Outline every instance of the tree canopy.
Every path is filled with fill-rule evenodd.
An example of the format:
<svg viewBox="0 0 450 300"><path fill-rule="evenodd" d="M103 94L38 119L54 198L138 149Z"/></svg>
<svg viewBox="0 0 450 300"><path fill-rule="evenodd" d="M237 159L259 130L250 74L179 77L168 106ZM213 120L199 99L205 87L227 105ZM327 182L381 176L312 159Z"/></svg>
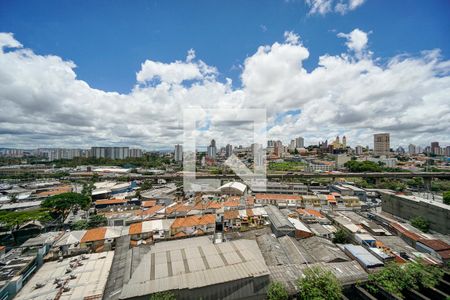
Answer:
<svg viewBox="0 0 450 300"><path fill-rule="evenodd" d="M450 191L447 191L443 193L443 202L448 205L450 205Z"/></svg>
<svg viewBox="0 0 450 300"><path fill-rule="evenodd" d="M429 221L422 217L422 216L418 216L413 218L410 220L412 226L413 226L426 233L427 232L429 231L430 225Z"/></svg>
<svg viewBox="0 0 450 300"><path fill-rule="evenodd" d="M366 286L373 292L377 292L380 287L393 294L401 298L403 298L402 292L406 289L410 288L417 289L423 287L430 288L435 286L443 276L443 271L436 266L426 265L419 261L420 262L411 262L401 266L395 263L390 263L378 272L369 275L369 282Z"/></svg>
<svg viewBox="0 0 450 300"><path fill-rule="evenodd" d="M351 160L347 162L344 165L349 171L354 172L379 172L383 171L383 169L381 165L371 161L361 161Z"/></svg>
<svg viewBox="0 0 450 300"><path fill-rule="evenodd" d="M41 205L43 208L47 208L52 210L59 217L60 215L64 221L68 214L73 208L78 207L82 209L88 209L91 203L89 197L85 196L81 194L72 192L67 192L69 193L64 193L57 195L49 197L42 202Z"/></svg>
<svg viewBox="0 0 450 300"><path fill-rule="evenodd" d="M272 282L269 286L267 292L267 299L270 300L287 300L289 297L288 293L283 285L279 282Z"/></svg>
<svg viewBox="0 0 450 300"><path fill-rule="evenodd" d="M322 299L333 300L342 299L342 289L340 283L332 272L324 270L319 267L312 267L305 269L303 275L305 276L298 280L299 295L301 299Z"/></svg>
<svg viewBox="0 0 450 300"><path fill-rule="evenodd" d="M337 243L342 244L348 243L350 242L350 238L348 234L343 229L339 229L334 233L333 243Z"/></svg>

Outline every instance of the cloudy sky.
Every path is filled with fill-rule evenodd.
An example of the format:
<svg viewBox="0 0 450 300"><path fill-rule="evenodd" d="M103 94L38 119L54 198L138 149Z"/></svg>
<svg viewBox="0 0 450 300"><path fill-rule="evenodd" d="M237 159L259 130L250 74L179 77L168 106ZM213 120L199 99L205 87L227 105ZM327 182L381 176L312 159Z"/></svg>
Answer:
<svg viewBox="0 0 450 300"><path fill-rule="evenodd" d="M450 1L287 0L283 1L141 1L87 2L59 1L0 1L0 147L77 147L124 145L142 147L146 149L164 149L183 142L183 120L190 117L198 120L197 140L199 145L206 145L208 140L214 137L218 144L249 144L253 136L251 109L267 110L267 138L281 140L285 143L298 136L304 136L308 145L345 134L350 145L371 145L373 132L390 132L394 147L411 143L425 145L434 140L450 145ZM198 113L185 114L185 109L204 109Z"/></svg>

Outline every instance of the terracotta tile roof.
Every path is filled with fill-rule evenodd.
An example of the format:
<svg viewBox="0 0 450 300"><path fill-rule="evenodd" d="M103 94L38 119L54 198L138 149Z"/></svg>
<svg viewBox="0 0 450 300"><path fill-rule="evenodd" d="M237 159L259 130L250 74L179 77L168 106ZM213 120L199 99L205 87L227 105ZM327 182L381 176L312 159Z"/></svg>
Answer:
<svg viewBox="0 0 450 300"><path fill-rule="evenodd" d="M58 195L64 193L70 192L72 191L72 187L69 185L63 185L50 190L39 192L36 195L40 197L45 197L49 196Z"/></svg>
<svg viewBox="0 0 450 300"><path fill-rule="evenodd" d="M432 249L435 251L439 251L450 250L450 245L449 245L443 241L438 239L421 239L417 241Z"/></svg>
<svg viewBox="0 0 450 300"><path fill-rule="evenodd" d="M123 204L127 203L127 200L125 199L101 199L103 200L99 200L95 201L95 205L110 205L119 204Z"/></svg>
<svg viewBox="0 0 450 300"><path fill-rule="evenodd" d="M248 196L246 200L247 205L254 205L255 199L255 197L253 196Z"/></svg>
<svg viewBox="0 0 450 300"><path fill-rule="evenodd" d="M176 218L174 222L172 223L171 228L176 228L191 227L200 225L204 225L211 224L215 223L215 217L214 215L208 214L209 215L199 216L192 216Z"/></svg>
<svg viewBox="0 0 450 300"><path fill-rule="evenodd" d="M335 196L333 195L326 195L326 198L328 202L336 202Z"/></svg>
<svg viewBox="0 0 450 300"><path fill-rule="evenodd" d="M180 203L170 207L167 207L166 212L168 214L174 213L177 212L188 212L193 209L193 206L185 205Z"/></svg>
<svg viewBox="0 0 450 300"><path fill-rule="evenodd" d="M238 200L227 200L229 201L225 201L223 204L224 207L238 207L240 205L240 201Z"/></svg>
<svg viewBox="0 0 450 300"><path fill-rule="evenodd" d="M104 240L107 229L106 227L99 227L101 228L96 228L88 230L87 231L81 240L81 243Z"/></svg>
<svg viewBox="0 0 450 300"><path fill-rule="evenodd" d="M246 213L248 217L253 217L254 215L253 210L251 209L246 209Z"/></svg>
<svg viewBox="0 0 450 300"><path fill-rule="evenodd" d="M138 234L142 233L142 222L138 222L140 223L134 223L130 225L129 230L129 234L131 235Z"/></svg>
<svg viewBox="0 0 450 300"><path fill-rule="evenodd" d="M178 233L173 236L175 237L186 237L187 235L182 231L178 232Z"/></svg>
<svg viewBox="0 0 450 300"><path fill-rule="evenodd" d="M141 206L144 207L152 207L156 205L156 200L150 200L146 201L142 201L142 202Z"/></svg>
<svg viewBox="0 0 450 300"><path fill-rule="evenodd" d="M255 195L255 199L258 200L264 200L266 199L278 201L282 201L291 200L298 201L302 200L302 197L298 195L288 194L271 194L259 193Z"/></svg>
<svg viewBox="0 0 450 300"><path fill-rule="evenodd" d="M197 210L215 209L219 209L223 206L221 204L216 201L210 201L206 203L200 203L202 202L197 203L193 208Z"/></svg>
<svg viewBox="0 0 450 300"><path fill-rule="evenodd" d="M319 211L312 209L297 209L297 212L301 215L311 215L320 218L324 218L324 217Z"/></svg>
<svg viewBox="0 0 450 300"><path fill-rule="evenodd" d="M229 210L224 212L224 219L226 220L230 220L239 218L239 211L237 210Z"/></svg>
<svg viewBox="0 0 450 300"><path fill-rule="evenodd" d="M160 205L156 205L146 210L144 210L138 211L136 215L140 216L143 215L151 215L155 214L155 213L165 207Z"/></svg>
<svg viewBox="0 0 450 300"><path fill-rule="evenodd" d="M227 201L240 201L241 196L240 198L240 196L229 196L227 199Z"/></svg>

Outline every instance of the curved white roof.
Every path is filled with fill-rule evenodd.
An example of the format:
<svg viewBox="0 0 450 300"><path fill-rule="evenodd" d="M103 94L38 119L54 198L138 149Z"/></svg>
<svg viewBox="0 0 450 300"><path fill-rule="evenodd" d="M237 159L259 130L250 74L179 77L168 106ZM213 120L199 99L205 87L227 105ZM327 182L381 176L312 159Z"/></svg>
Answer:
<svg viewBox="0 0 450 300"><path fill-rule="evenodd" d="M228 189L234 189L240 192L240 193L244 193L246 191L247 187L246 185L240 182L229 182L219 187L220 192L221 191L224 191Z"/></svg>

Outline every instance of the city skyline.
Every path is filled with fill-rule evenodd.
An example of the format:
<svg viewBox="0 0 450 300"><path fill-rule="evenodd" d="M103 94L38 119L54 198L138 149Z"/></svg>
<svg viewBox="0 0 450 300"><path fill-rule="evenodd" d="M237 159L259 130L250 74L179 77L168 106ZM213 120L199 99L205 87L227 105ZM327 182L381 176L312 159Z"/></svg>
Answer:
<svg viewBox="0 0 450 300"><path fill-rule="evenodd" d="M194 29L184 17L169 26L162 18L167 15L163 2L139 3L123 12L124 2L113 6L92 4L92 9L105 8L107 13L100 15L85 14L85 22L97 29L83 27L74 34L74 22L61 4L45 2L38 5L4 1L0 4L2 13L0 19L0 86L0 112L2 116L0 143L3 147L31 148L42 147L87 147L92 145L127 146L154 150L171 148L173 144L182 142L182 108L196 107L215 108L267 108L268 138L289 143L291 137L301 135L311 144L338 135L347 135L350 145L370 145L374 133L391 132L391 145L428 144L436 140L448 145L450 105L447 96L450 88L449 63L449 47L446 42L448 23L445 13L449 8L447 2L418 3L412 8L407 5L389 3L390 9L371 1L360 1L358 6L337 6L336 1L325 1L332 6L317 6L314 1L288 1L271 4L253 18L243 11L233 11L233 5L223 5L222 10L204 4L197 13L209 13L217 16L218 20L200 18ZM252 133L247 124L216 123L217 116L205 116L205 130L199 130L199 143L205 145L213 138L244 145ZM151 42L130 34L113 20L121 14L141 17L138 24L129 17L129 26L136 26ZM115 38L118 52L99 48L102 42L89 49L89 38L102 38L105 34L108 46ZM14 20L32 15L37 11L43 12L45 19L31 18L26 28ZM209 29L190 43L183 39L207 24ZM290 16L283 21L269 13L276 10ZM224 18L229 18L234 25L222 32ZM393 41L392 36L409 36L410 40ZM187 11L178 5L173 13L178 15ZM81 44L74 45L69 33L73 33ZM103 20L110 28L94 27ZM162 33L172 36L154 42ZM225 45L221 51L209 41ZM144 17L158 15L152 23ZM414 19L403 16L405 8ZM241 36L235 34L239 28L245 28ZM81 10L66 3L77 14ZM426 31L419 25L428 21ZM392 21L403 26L387 26ZM58 30L44 24L57 24ZM175 29L184 26L187 30L179 32ZM121 65L111 70L112 62ZM177 51L163 51L173 46ZM61 16L54 12L61 8ZM212 32L221 33L213 38ZM249 18L238 18L243 14Z"/></svg>

